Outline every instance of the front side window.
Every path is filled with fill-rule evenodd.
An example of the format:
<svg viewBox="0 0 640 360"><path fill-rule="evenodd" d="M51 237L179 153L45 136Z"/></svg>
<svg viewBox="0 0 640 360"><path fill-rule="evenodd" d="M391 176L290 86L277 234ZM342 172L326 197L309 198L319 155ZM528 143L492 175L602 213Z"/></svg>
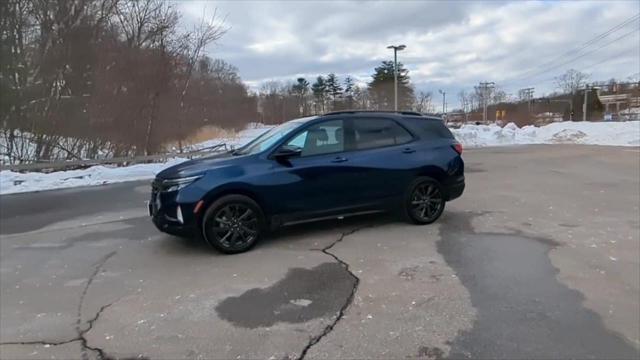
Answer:
<svg viewBox="0 0 640 360"><path fill-rule="evenodd" d="M371 118L373 119L354 119L355 148L359 150L383 147L402 144L410 142L413 138L410 133L394 121L387 119Z"/></svg>
<svg viewBox="0 0 640 360"><path fill-rule="evenodd" d="M313 125L296 135L284 145L289 147L301 149L301 157L308 156L340 152L344 151L344 124L343 120L332 120Z"/></svg>
<svg viewBox="0 0 640 360"><path fill-rule="evenodd" d="M282 124L271 129L261 135L244 146L236 150L234 154L240 155L255 154L267 149L276 142L294 130L302 124L299 122L291 121Z"/></svg>

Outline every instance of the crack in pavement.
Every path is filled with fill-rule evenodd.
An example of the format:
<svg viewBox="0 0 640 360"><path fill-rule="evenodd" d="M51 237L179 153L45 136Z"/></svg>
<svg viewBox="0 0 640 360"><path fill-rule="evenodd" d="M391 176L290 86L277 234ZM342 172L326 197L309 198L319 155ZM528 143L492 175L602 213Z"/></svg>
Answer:
<svg viewBox="0 0 640 360"><path fill-rule="evenodd" d="M302 351L297 360L303 360L305 357L308 351L324 337L329 334L343 317L346 310L352 303L359 285L360 279L350 270L350 266L336 255L328 251L338 243L343 241L344 238L364 229L372 227L371 225L356 228L346 232L341 233L340 237L329 245L321 249L311 249L314 250L318 250L332 257L341 265L345 268L349 275L353 277L354 281L352 289L344 304L340 309L337 316L334 321L327 325L323 331L319 335L312 337Z"/></svg>
<svg viewBox="0 0 640 360"><path fill-rule="evenodd" d="M112 251L95 263L94 270L88 280L81 294L77 312L76 327L77 336L68 340L56 341L46 341L42 340L28 341L20 341L0 342L0 345L32 345L57 346L79 341L81 346L81 359L86 360L88 359L87 349L98 354L98 358L105 360L110 359L101 348L89 346L88 342L85 336L93 327L95 323L99 318L103 311L115 303L115 301L102 306L91 319L87 320L85 329L81 329L82 323L82 310L85 298L90 286L108 259L115 255L118 251Z"/></svg>
<svg viewBox="0 0 640 360"><path fill-rule="evenodd" d="M102 349L89 346L85 337L86 334L92 329L94 324L98 319L102 313L102 312L115 303L113 302L102 306L96 313L94 317L90 319L86 322L87 328L80 331L78 326L76 328L77 332L79 330L79 335L71 339L56 342L40 341L6 342L0 343L0 345L34 345L57 346L79 341L83 350L82 357L83 359L87 359L86 351L87 349L97 353L100 359L110 359Z"/></svg>
<svg viewBox="0 0 640 360"><path fill-rule="evenodd" d="M80 337L75 337L77 338L70 339L57 342L52 342L40 340L28 341L16 341L2 342L1 341L0 346L7 345L36 345L53 346L57 346L66 344L71 343L76 341L80 341Z"/></svg>
<svg viewBox="0 0 640 360"><path fill-rule="evenodd" d="M100 359L105 359L106 357L104 352L102 349L89 346L85 337L85 334L92 329L93 325L103 311L113 303L102 306L96 314L95 317L89 320L87 329L83 330L81 329L82 317L82 310L85 297L92 283L106 262L108 260L118 252L116 251L112 251L101 258L96 264L93 272L89 278L81 295L77 310L76 329L78 337L81 342L81 358L84 360L88 359L87 350L90 350L98 353Z"/></svg>

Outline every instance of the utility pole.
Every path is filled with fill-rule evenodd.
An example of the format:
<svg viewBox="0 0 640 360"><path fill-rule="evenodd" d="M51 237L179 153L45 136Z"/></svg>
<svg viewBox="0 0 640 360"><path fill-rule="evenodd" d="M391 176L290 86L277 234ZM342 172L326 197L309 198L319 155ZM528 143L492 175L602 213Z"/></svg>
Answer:
<svg viewBox="0 0 640 360"><path fill-rule="evenodd" d="M529 115L531 112L531 102L533 98L534 90L533 86L532 88L528 88L520 89L520 92L524 98L525 99L527 100L528 104L528 109Z"/></svg>
<svg viewBox="0 0 640 360"><path fill-rule="evenodd" d="M583 111L583 121L586 121L587 117L587 106L588 92L589 90L588 85L585 85L584 94Z"/></svg>
<svg viewBox="0 0 640 360"><path fill-rule="evenodd" d="M494 88L496 83L492 82L480 82L478 87L476 87L476 89L480 89L482 95L483 109L483 123L487 123L487 107L488 103L487 98L490 93Z"/></svg>
<svg viewBox="0 0 640 360"><path fill-rule="evenodd" d="M446 92L442 90L439 90L439 93L443 95L442 109L443 117L446 113Z"/></svg>
<svg viewBox="0 0 640 360"><path fill-rule="evenodd" d="M397 46L391 45L386 48L395 50L394 51L394 111L398 111L398 85L397 78L398 74L397 57L397 52L405 49L407 47L404 45L399 45Z"/></svg>

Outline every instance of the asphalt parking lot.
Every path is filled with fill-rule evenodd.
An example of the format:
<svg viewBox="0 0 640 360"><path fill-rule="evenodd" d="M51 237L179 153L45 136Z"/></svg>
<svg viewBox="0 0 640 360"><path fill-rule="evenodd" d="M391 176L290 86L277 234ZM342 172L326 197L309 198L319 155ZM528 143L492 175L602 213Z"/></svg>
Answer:
<svg viewBox="0 0 640 360"><path fill-rule="evenodd" d="M293 226L279 230L247 253L225 257L201 244L157 232L146 216L147 182L123 183L100 187L0 196L0 357L4 359L83 358L213 359L248 358L282 359L327 358L637 358L640 354L640 150L633 148L563 145L541 145L467 150L463 156L467 164L467 190L461 198L449 203L441 220L429 226L408 225L387 214Z"/></svg>

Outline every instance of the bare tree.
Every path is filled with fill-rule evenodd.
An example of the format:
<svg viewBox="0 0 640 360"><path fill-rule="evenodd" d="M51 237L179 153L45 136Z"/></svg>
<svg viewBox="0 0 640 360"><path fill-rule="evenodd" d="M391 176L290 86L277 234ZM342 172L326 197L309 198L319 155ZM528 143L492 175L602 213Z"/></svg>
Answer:
<svg viewBox="0 0 640 360"><path fill-rule="evenodd" d="M179 145L180 152L182 152L182 137L184 137L183 130L183 124L185 112L185 104L184 100L187 93L195 66L206 46L220 39L226 33L227 29L224 25L224 18L221 22L217 15L217 8L210 17L203 16L200 23L194 27L192 31L183 37L183 56L186 62L186 66L180 98L180 107L182 114L178 119L178 132L180 136Z"/></svg>
<svg viewBox="0 0 640 360"><path fill-rule="evenodd" d="M464 90L462 90L458 92L458 97L460 104L462 110L465 115L465 121L468 121L468 115L473 109L473 102L471 94L468 93Z"/></svg>
<svg viewBox="0 0 640 360"><path fill-rule="evenodd" d="M566 94L569 93L573 94L579 89L584 87L586 83L590 77L590 75L579 71L574 69L569 69L563 74L559 76L555 77L555 81L557 88Z"/></svg>
<svg viewBox="0 0 640 360"><path fill-rule="evenodd" d="M420 91L417 95L414 103L413 110L422 113L426 113L433 112L432 95L432 91L423 92L425 91Z"/></svg>

